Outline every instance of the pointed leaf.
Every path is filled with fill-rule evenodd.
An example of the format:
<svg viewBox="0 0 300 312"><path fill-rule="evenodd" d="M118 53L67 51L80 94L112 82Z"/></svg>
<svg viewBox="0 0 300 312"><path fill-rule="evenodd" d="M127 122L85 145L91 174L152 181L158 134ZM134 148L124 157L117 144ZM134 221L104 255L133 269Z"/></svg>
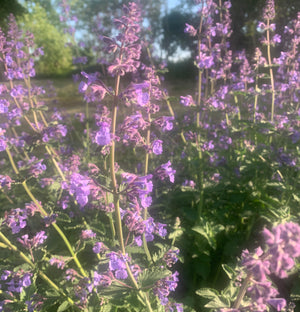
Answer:
<svg viewBox="0 0 300 312"><path fill-rule="evenodd" d="M57 312L61 312L66 311L70 306L70 304L67 300L63 302L58 308Z"/></svg>
<svg viewBox="0 0 300 312"><path fill-rule="evenodd" d="M196 291L196 294L204 298L211 299L213 299L218 298L219 294L219 292L217 290L208 288L201 288Z"/></svg>
<svg viewBox="0 0 300 312"><path fill-rule="evenodd" d="M155 283L161 279L171 275L172 273L168 270L164 269L164 270L157 268L156 268L153 270L145 269L143 273L139 275L139 282L141 286L141 288L148 288L152 287Z"/></svg>
<svg viewBox="0 0 300 312"><path fill-rule="evenodd" d="M205 307L209 308L213 308L216 309L230 307L230 300L221 296L223 297L218 297L206 304Z"/></svg>
<svg viewBox="0 0 300 312"><path fill-rule="evenodd" d="M234 278L236 274L236 273L233 268L232 268L226 264L222 264L222 267L225 272L229 278L230 280L234 279Z"/></svg>

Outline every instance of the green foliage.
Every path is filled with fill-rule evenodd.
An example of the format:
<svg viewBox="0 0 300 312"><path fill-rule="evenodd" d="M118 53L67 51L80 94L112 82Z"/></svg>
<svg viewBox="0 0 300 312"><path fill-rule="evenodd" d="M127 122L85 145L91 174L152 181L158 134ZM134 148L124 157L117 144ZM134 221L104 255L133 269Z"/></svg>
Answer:
<svg viewBox="0 0 300 312"><path fill-rule="evenodd" d="M28 13L25 14L21 20L22 28L33 33L35 38L35 44L39 47L43 47L44 54L36 64L36 70L38 75L43 75L47 76L52 75L59 75L68 73L72 68L72 56L71 49L65 46L67 41L66 36L61 32L52 24L47 15L45 9L38 4L34 4L28 8Z"/></svg>
<svg viewBox="0 0 300 312"><path fill-rule="evenodd" d="M26 11L24 7L17 1L19 0L1 0L0 7L0 28L5 31L7 30L8 26L7 24L8 20L7 18L9 14L12 14L16 16L20 16L24 14Z"/></svg>

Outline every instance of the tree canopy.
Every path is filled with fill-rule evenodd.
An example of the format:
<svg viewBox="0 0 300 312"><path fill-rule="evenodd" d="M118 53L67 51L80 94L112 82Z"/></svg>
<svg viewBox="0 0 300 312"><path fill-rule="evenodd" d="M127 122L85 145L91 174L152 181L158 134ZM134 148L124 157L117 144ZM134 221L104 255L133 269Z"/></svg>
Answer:
<svg viewBox="0 0 300 312"><path fill-rule="evenodd" d="M17 16L25 28L33 32L36 38L36 43L44 47L45 54L44 59L38 70L43 73L56 71L58 73L71 68L71 50L65 47L67 36L62 32L66 26L60 19L62 0L0 0L0 26L5 32L6 26L6 17L11 13ZM164 12L164 7L167 7L168 0L139 0L143 8L144 26L149 27L149 32L155 42L169 57L176 53L177 48L193 51L193 40L184 33L185 22L197 27L199 20L195 8L194 0L181 0L181 5L169 12ZM112 18L115 14L127 0L84 0L70 0L66 1L70 7L70 17L75 18L70 22L77 25L77 37L85 43L84 53L91 59L95 60L97 56L92 57L94 44L101 41L98 34L109 36L113 31L111 27ZM245 1L231 0L232 5L230 9L233 31L230 41L232 51L245 50L249 55L255 49L260 35L257 29L257 23L261 18L262 10L267 0L249 0ZM285 25L290 19L295 19L300 9L300 0L275 0L276 8L276 15L275 22L277 26L276 32L282 33ZM95 34L95 29L99 32Z"/></svg>
<svg viewBox="0 0 300 312"><path fill-rule="evenodd" d="M9 15L10 14L14 14L15 16L19 16L25 13L26 11L26 9L17 1L19 0L0 0L0 26L2 30L6 31L7 27L7 18Z"/></svg>
<svg viewBox="0 0 300 312"><path fill-rule="evenodd" d="M30 5L28 12L19 20L22 24L24 30L28 30L34 34L36 46L43 47L44 54L36 65L36 69L38 74L46 75L61 74L71 70L72 62L72 56L71 49L65 45L66 43L66 36L53 25L48 17L45 9L38 4Z"/></svg>

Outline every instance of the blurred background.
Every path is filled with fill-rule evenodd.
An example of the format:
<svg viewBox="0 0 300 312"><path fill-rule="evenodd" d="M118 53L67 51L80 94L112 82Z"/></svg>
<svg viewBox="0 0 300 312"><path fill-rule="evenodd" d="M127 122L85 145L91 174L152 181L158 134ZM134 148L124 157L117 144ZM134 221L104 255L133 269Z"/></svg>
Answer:
<svg viewBox="0 0 300 312"><path fill-rule="evenodd" d="M5 32L7 28L7 16L12 13L16 16L22 29L28 30L34 34L36 45L44 48L44 54L40 59L36 66L38 77L50 77L69 76L79 70L94 71L103 69L107 61L103 53L101 36L109 36L115 33L112 23L113 17L121 13L122 4L129 1L116 0L0 0L0 27ZM198 12L202 5L206 5L204 0L198 0L196 5L194 0L140 0L143 11L144 38L148 41L152 49L153 56L158 63L164 62L169 67L168 80L177 78L186 79L195 77L193 62L196 41L184 32L186 22L196 27L199 23L199 16ZM233 52L245 50L247 55L251 55L257 45L260 35L257 23L261 18L262 9L266 0L250 0L244 1L232 0L231 13L233 31L230 42ZM283 33L285 22L295 18L300 10L300 0L276 0L276 32Z"/></svg>

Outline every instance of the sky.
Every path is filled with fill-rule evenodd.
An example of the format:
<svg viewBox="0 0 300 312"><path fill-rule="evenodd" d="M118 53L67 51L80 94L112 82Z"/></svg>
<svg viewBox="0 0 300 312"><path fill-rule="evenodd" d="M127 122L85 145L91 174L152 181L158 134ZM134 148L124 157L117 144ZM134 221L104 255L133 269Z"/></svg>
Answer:
<svg viewBox="0 0 300 312"><path fill-rule="evenodd" d="M170 10L179 4L179 0L168 0L168 4L169 10Z"/></svg>

